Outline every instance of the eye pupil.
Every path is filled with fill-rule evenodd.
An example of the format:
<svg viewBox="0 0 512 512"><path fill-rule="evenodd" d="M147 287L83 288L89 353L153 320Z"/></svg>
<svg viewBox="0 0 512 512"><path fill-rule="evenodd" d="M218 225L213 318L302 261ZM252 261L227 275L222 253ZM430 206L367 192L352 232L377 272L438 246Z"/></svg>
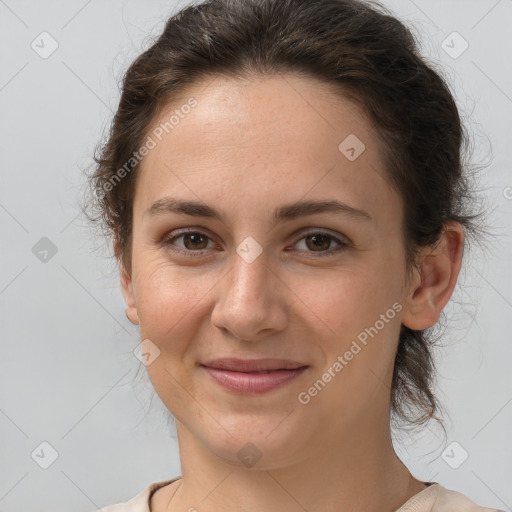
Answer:
<svg viewBox="0 0 512 512"><path fill-rule="evenodd" d="M203 243L204 245L205 238L202 234L198 233L187 233L183 235L184 239L184 244L187 249L191 248L187 246L187 241L192 241L192 248L198 249L202 249L206 248L207 242L206 240L206 245L199 247L199 245L195 242L199 242L201 238L203 239Z"/></svg>
<svg viewBox="0 0 512 512"><path fill-rule="evenodd" d="M308 247L308 248L319 249L328 249L330 245L330 237L325 235L310 235L306 237L306 243ZM308 240L314 240L313 245L311 248L310 245L307 241L310 241ZM318 241L320 241L320 244L317 244Z"/></svg>

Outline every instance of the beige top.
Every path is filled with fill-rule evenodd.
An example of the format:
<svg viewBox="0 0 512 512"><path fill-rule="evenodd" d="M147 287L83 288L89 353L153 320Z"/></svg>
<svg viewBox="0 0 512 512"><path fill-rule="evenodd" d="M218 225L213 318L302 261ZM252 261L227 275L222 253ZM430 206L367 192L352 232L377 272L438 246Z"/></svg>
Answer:
<svg viewBox="0 0 512 512"><path fill-rule="evenodd" d="M478 506L468 498L462 494L453 490L449 490L434 481L425 489L413 496L395 512L504 512L497 509L484 508ZM177 480L182 477L177 477L173 479L149 484L140 492L134 497L127 502L110 505L99 510L102 512L151 512L149 506L151 495L159 488L169 484Z"/></svg>

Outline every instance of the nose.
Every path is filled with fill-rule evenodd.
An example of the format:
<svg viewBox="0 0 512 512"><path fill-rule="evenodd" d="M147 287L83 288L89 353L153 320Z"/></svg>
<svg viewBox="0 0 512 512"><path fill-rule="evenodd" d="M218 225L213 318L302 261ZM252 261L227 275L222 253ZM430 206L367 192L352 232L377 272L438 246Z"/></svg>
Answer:
<svg viewBox="0 0 512 512"><path fill-rule="evenodd" d="M216 301L212 313L211 320L213 325L223 331L228 332L237 339L247 341L256 341L284 329L288 320L288 316L291 292L280 279L277 272L269 267L267 255L264 250L255 260L249 263L235 252L229 269L223 279L216 286Z"/></svg>

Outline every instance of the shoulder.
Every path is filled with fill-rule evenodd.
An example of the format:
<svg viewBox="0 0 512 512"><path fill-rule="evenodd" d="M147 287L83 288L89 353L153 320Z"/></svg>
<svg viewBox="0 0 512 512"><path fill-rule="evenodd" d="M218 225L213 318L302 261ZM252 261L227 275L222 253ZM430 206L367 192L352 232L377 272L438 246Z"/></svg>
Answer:
<svg viewBox="0 0 512 512"><path fill-rule="evenodd" d="M448 489L437 483L433 484L409 499L397 512L503 512L496 509L482 507L479 506L462 493Z"/></svg>
<svg viewBox="0 0 512 512"><path fill-rule="evenodd" d="M150 506L149 506L151 495L159 489L177 480L179 477L170 480L150 483L132 498L128 501L120 503L112 504L97 510L101 512L150 512Z"/></svg>
<svg viewBox="0 0 512 512"><path fill-rule="evenodd" d="M439 490L437 498L432 512L451 512L455 510L458 512L496 512L497 509L481 507L475 503L462 493L453 490L447 489L440 485L439 486Z"/></svg>

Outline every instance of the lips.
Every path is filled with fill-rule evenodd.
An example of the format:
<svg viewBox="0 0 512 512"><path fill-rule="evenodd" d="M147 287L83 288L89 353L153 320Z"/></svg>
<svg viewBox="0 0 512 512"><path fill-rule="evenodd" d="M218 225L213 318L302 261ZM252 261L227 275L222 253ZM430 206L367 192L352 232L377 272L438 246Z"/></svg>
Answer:
<svg viewBox="0 0 512 512"><path fill-rule="evenodd" d="M308 365L291 360L279 359L252 359L224 358L218 358L220 359L210 360L201 365L214 369L250 373L267 373L279 370L294 370L308 366Z"/></svg>
<svg viewBox="0 0 512 512"><path fill-rule="evenodd" d="M230 392L238 394L259 394L269 392L290 383L310 367L294 360L278 359L254 359L220 358L207 361L200 366L215 382Z"/></svg>

